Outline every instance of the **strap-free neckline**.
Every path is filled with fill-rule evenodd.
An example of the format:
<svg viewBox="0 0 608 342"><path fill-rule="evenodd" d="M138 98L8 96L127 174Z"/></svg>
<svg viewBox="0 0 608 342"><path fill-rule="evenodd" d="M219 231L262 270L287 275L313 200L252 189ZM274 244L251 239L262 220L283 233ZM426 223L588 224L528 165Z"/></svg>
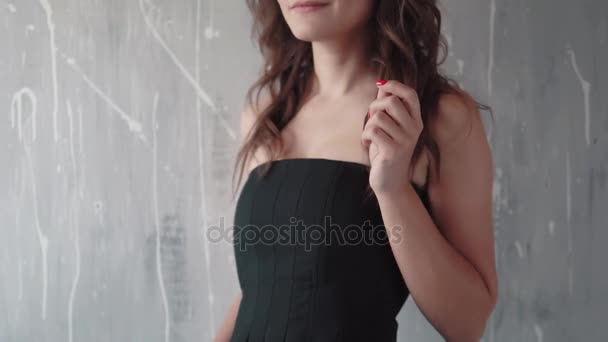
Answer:
<svg viewBox="0 0 608 342"><path fill-rule="evenodd" d="M252 172L267 164L273 164L291 162L317 162L319 161L335 163L339 163L347 165L351 165L357 167L370 169L370 165L355 161L344 160L334 159L319 157L294 157L292 158L288 158L269 160L263 162L254 167L251 171Z"/></svg>
<svg viewBox="0 0 608 342"><path fill-rule="evenodd" d="M291 162L326 162L342 164L364 169L368 171L370 170L371 166L357 161L344 160L327 158L321 157L294 157L290 158L286 158L269 160L262 162L254 167L250 172L248 178L250 178L256 170L267 164L275 164ZM418 193L425 195L426 193L424 188L413 181L410 181L411 184Z"/></svg>

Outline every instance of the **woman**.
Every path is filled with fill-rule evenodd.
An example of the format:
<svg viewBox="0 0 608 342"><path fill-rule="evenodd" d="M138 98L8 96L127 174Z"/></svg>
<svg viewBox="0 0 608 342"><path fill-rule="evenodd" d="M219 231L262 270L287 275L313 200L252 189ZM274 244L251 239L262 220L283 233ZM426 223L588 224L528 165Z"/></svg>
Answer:
<svg viewBox="0 0 608 342"><path fill-rule="evenodd" d="M485 108L439 73L439 50L446 47L440 32L441 16L434 0L247 0L255 20L255 30L265 61L263 76L251 87L241 121L242 144L237 160L240 171L239 181L247 174L237 204L234 223L235 257L241 290L219 330L215 341L396 341L396 316L410 293L423 314L447 341L478 341L483 334L487 320L496 303L497 291L492 220L492 161L479 110ZM255 102L250 99L255 88L258 92ZM364 235L371 231L372 239L363 239ZM262 89L269 92L260 98Z"/></svg>

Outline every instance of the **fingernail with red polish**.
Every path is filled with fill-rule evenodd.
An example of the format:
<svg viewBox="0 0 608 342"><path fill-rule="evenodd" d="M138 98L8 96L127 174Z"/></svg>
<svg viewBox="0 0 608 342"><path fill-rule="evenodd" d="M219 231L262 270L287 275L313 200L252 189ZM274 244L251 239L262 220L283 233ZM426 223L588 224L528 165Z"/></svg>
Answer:
<svg viewBox="0 0 608 342"><path fill-rule="evenodd" d="M378 80L376 83L377 86L381 86L387 83L387 80L381 79L382 80Z"/></svg>

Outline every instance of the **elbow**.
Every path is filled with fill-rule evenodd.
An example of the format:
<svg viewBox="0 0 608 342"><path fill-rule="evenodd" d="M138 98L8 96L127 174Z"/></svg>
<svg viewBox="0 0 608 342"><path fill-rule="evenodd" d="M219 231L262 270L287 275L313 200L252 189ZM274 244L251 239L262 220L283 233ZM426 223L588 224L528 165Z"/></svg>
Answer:
<svg viewBox="0 0 608 342"><path fill-rule="evenodd" d="M465 315L469 318L464 322L460 322L459 326L454 328L452 331L446 333L444 337L448 342L479 342L485 333L487 322L497 303L497 297L494 293L490 295L488 300L484 303L483 308L479 309L477 315Z"/></svg>
<svg viewBox="0 0 608 342"><path fill-rule="evenodd" d="M485 331L486 325L486 321L480 321L467 324L466 327L462 327L459 329L455 329L451 332L447 333L443 336L447 342L479 342L483 335Z"/></svg>

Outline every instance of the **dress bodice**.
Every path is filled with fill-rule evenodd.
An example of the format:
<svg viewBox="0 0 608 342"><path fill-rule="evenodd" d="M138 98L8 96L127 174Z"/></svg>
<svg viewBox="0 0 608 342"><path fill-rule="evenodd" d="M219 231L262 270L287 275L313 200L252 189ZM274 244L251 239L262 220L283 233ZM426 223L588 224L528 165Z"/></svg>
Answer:
<svg viewBox="0 0 608 342"><path fill-rule="evenodd" d="M368 196L369 166L355 162L317 158L294 158L269 161L271 167L267 175L261 177L257 174L263 164L258 165L248 175L237 201L234 220L234 248L238 278L243 294L231 342L302 342L359 341L392 342L396 341L397 323L395 319L409 293L392 253L377 200ZM424 191L416 186L418 193L426 204Z"/></svg>

